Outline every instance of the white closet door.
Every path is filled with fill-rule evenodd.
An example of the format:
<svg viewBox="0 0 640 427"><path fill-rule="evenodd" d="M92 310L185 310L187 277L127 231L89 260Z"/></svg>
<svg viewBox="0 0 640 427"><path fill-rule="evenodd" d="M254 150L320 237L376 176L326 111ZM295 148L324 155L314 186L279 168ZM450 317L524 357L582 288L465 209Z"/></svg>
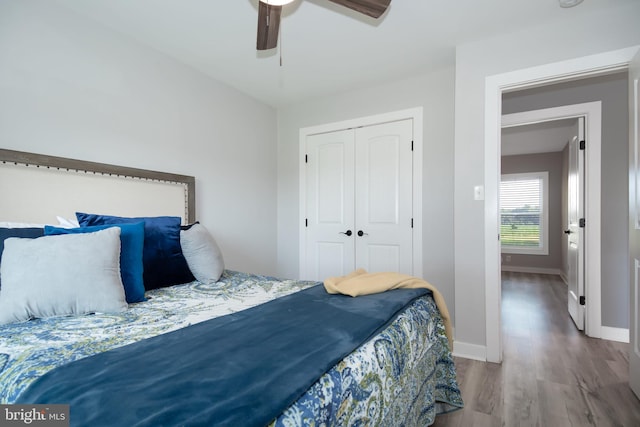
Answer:
<svg viewBox="0 0 640 427"><path fill-rule="evenodd" d="M356 129L355 156L355 224L356 268L365 268L368 272L390 271L413 274L412 237L412 156L413 124L411 119L399 121L364 127Z"/></svg>
<svg viewBox="0 0 640 427"><path fill-rule="evenodd" d="M354 134L353 129L323 134L312 135L307 138L306 193L307 212L306 243L307 277L313 280L323 280L328 277L345 275L354 270L354 235Z"/></svg>

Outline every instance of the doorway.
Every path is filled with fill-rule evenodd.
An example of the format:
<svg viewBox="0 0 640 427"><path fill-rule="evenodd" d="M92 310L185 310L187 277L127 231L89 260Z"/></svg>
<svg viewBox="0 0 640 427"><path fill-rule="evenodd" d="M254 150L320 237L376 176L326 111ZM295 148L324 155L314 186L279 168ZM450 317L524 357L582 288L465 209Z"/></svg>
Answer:
<svg viewBox="0 0 640 427"><path fill-rule="evenodd" d="M560 82L568 82L586 78L605 75L626 70L630 61L637 49L629 48L523 70L487 77L485 83L485 195L486 199L485 210L485 271L486 355L486 360L499 363L502 359L500 304L501 297L500 284L500 244L498 240L487 236L497 236L499 232L499 211L497 203L498 197L500 150L500 119L503 107L501 98L504 94ZM597 259L597 253L592 253L585 261L586 265L587 290L593 283L588 280L601 277L600 265ZM586 216L598 224L601 220L600 212L597 208L601 203L592 196L586 200ZM593 316L588 321L587 327L592 336L599 336L602 328L601 320ZM592 191L601 185L599 169L593 176L598 178L586 183ZM598 169L598 163L588 158L593 154L587 153L587 161ZM597 231L591 240L599 245L600 235Z"/></svg>
<svg viewBox="0 0 640 427"><path fill-rule="evenodd" d="M578 152L582 163L573 165L582 170L579 174L577 170L569 174L570 180L565 198L560 203L565 205L564 212L550 199L546 212L553 211L563 219L561 227L550 222L547 232L556 240L547 238L548 248L544 254L550 263L562 259L560 271L537 270L544 273L559 274L566 278L568 285L568 312L579 330L585 330L587 335L599 337L600 329L592 327L594 323L599 324L601 317L601 281L599 275L586 280L584 267L587 252L591 261L600 265L600 223L592 224L591 217L588 228L583 227L585 215L584 210L586 204L582 195L588 195L591 202L590 214L600 211L601 189L599 184L591 188L585 184L600 181L602 118L602 101L586 103L502 115L502 129L522 128L536 125L534 133L538 138L529 136L530 144L526 147L502 147L500 152L535 152L537 148L530 145L540 145L536 151L561 151L569 144L569 158L576 157L575 151L578 146L578 141L588 140L589 167L585 167L584 156L585 149ZM576 186L581 187L579 198L571 197ZM569 127L551 126L555 123L559 124L567 123ZM560 239L560 228L565 234L565 239ZM589 289L585 290L585 283L589 283ZM575 203L566 204L566 199ZM531 141L541 141L537 144L531 143ZM572 168L569 160L567 167ZM505 143L509 142L509 138L505 138ZM584 177L578 180L577 176ZM587 292L589 304L586 297Z"/></svg>

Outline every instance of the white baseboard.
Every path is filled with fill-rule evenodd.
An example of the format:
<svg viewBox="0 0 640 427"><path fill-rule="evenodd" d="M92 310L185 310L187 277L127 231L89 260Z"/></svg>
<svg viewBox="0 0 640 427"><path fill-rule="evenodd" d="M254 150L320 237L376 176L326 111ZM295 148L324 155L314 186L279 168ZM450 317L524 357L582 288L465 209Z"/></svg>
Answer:
<svg viewBox="0 0 640 427"><path fill-rule="evenodd" d="M629 329L623 328L619 328L603 326L601 328L601 339L603 339L620 342L627 343L630 341L629 334Z"/></svg>
<svg viewBox="0 0 640 427"><path fill-rule="evenodd" d="M564 272L563 271L560 275L560 276L564 283L568 285L568 278Z"/></svg>
<svg viewBox="0 0 640 427"><path fill-rule="evenodd" d="M457 357L481 361L486 361L486 346L484 346L462 342L454 341L453 348L454 348L453 355Z"/></svg>
<svg viewBox="0 0 640 427"><path fill-rule="evenodd" d="M454 341L454 347L453 356L486 362L486 346L467 343L458 341ZM625 343L629 343L629 329L601 326L601 339L603 339Z"/></svg>
<svg viewBox="0 0 640 427"><path fill-rule="evenodd" d="M558 275L562 276L562 272L561 269L551 268L526 267L511 266L502 264L501 269L502 271L517 272L526 273L543 274Z"/></svg>

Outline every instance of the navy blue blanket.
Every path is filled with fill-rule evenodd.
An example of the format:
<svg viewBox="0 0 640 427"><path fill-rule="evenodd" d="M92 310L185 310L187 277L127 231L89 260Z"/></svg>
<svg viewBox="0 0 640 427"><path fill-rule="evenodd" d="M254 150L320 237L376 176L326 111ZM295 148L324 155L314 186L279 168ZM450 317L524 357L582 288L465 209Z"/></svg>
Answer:
<svg viewBox="0 0 640 427"><path fill-rule="evenodd" d="M340 295L330 295L319 285L247 310L218 318L79 360L52 370L36 381L22 394L16 403L51 403L70 404L70 420L72 425L101 426L159 426L192 425L265 426L300 397L323 374L370 337L390 323L411 301L429 291L422 289L409 290L405 289L354 298Z"/></svg>

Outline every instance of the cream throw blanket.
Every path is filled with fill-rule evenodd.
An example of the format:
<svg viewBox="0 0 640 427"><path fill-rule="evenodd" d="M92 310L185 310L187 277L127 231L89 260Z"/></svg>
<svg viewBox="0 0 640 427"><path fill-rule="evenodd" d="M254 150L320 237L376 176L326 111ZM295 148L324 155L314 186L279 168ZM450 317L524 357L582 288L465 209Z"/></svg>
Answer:
<svg viewBox="0 0 640 427"><path fill-rule="evenodd" d="M453 351L453 343L451 322L449 313L444 299L442 295L434 286L422 279L403 274L391 272L368 273L363 269L359 269L347 275L339 277L330 277L324 281L324 286L327 292L331 294L342 294L354 297L358 296L383 292L389 290L403 288L425 288L432 291L435 303L440 312L445 328L445 332L449 342L449 348Z"/></svg>

